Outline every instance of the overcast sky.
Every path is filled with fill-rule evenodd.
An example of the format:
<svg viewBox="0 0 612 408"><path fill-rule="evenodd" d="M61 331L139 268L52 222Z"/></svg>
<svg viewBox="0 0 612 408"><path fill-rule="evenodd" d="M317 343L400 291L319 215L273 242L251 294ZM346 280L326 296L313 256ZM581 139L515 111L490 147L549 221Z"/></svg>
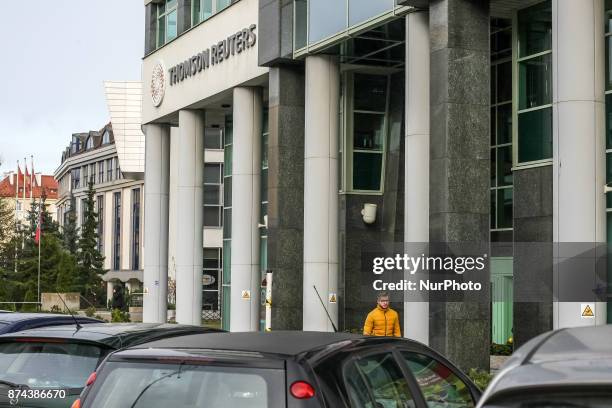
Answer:
<svg viewBox="0 0 612 408"><path fill-rule="evenodd" d="M2 1L3 18L0 28L0 155L2 162L0 173L16 169L16 161L27 157L28 167L33 154L35 170L50 174L59 166L62 151L68 144L72 133L101 129L109 120L103 86L103 80L141 80L141 60L144 48L144 8L142 0L35 0L31 1Z"/></svg>

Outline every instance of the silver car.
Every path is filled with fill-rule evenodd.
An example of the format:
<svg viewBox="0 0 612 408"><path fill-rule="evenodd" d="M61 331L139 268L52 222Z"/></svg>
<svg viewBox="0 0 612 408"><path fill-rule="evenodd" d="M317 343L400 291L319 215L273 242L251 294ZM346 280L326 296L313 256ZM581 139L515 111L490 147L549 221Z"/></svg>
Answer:
<svg viewBox="0 0 612 408"><path fill-rule="evenodd" d="M518 349L506 363L484 392L477 407L496 408L595 408L612 407L612 325L604 326L561 329L545 333L533 339Z"/></svg>

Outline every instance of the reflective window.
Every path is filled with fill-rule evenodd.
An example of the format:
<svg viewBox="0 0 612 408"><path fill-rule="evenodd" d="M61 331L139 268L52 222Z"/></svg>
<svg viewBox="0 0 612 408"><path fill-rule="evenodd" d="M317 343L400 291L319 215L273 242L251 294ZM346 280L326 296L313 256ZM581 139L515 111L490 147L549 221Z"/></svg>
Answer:
<svg viewBox="0 0 612 408"><path fill-rule="evenodd" d="M408 352L401 352L407 365L412 372L422 392L428 407L435 408L445 408L449 407L466 408L475 406L469 387L448 367L432 358L424 355Z"/></svg>
<svg viewBox="0 0 612 408"><path fill-rule="evenodd" d="M530 7L517 12L518 22L519 58L520 58L547 51L552 49L552 9L550 0Z"/></svg>
<svg viewBox="0 0 612 408"><path fill-rule="evenodd" d="M222 211L223 207L222 194L222 176L223 172L221 163L206 163L204 170L204 227L222 227Z"/></svg>
<svg viewBox="0 0 612 408"><path fill-rule="evenodd" d="M233 151L232 147L233 139L233 119L231 115L226 115L224 131L224 162L222 171L223 177L223 238L222 267L223 271L222 276L222 288L221 299L222 297L221 318L222 328L226 330L230 329L230 312L231 290L231 238L232 216L232 155Z"/></svg>
<svg viewBox="0 0 612 408"><path fill-rule="evenodd" d="M351 401L351 406L358 407L414 407L415 404L408 386L408 382L397 364L392 353L385 353L361 358L354 362L348 364L344 371L344 379Z"/></svg>
<svg viewBox="0 0 612 408"><path fill-rule="evenodd" d="M105 211L104 203L105 195L99 195L96 199L97 223L98 221L97 228L97 248L99 253L103 255L104 249L104 209Z"/></svg>
<svg viewBox="0 0 612 408"><path fill-rule="evenodd" d="M340 32L346 28L347 16L347 7L346 0L308 0L309 14L309 43L313 43L321 40Z"/></svg>
<svg viewBox="0 0 612 408"><path fill-rule="evenodd" d="M132 258L132 270L140 270L140 222L141 214L140 207L141 209L140 189L133 189L132 192L132 233L131 242L132 246L131 250Z"/></svg>
<svg viewBox="0 0 612 408"><path fill-rule="evenodd" d="M552 158L552 36L552 9L550 0L519 11L517 15L518 41L518 58L517 62L518 78L518 120L517 135L518 153L517 162L524 163L548 159Z"/></svg>
<svg viewBox="0 0 612 408"><path fill-rule="evenodd" d="M157 47L160 47L177 36L177 0L166 0L164 3L157 5Z"/></svg>
<svg viewBox="0 0 612 408"><path fill-rule="evenodd" d="M202 285L203 290L202 297L202 304L204 319L209 320L220 320L220 279L222 271L222 248L204 248L203 272Z"/></svg>
<svg viewBox="0 0 612 408"><path fill-rule="evenodd" d="M513 204L512 199L513 177L512 173L513 159L512 135L513 129L512 104L512 22L508 19L491 19L491 31L491 111L490 142L491 146L490 157L491 161L490 172L490 224L492 241L507 240L512 240L512 232Z"/></svg>
<svg viewBox="0 0 612 408"><path fill-rule="evenodd" d="M349 10L349 25L352 26L384 13L393 9L394 5L394 0L379 0L375 1L369 0L349 0L348 4Z"/></svg>
<svg viewBox="0 0 612 408"><path fill-rule="evenodd" d="M120 262L121 258L121 192L117 192L113 194L113 237L112 246L112 266L114 270L120 270L121 268Z"/></svg>
<svg viewBox="0 0 612 408"><path fill-rule="evenodd" d="M223 138L222 129L218 128L206 128L204 138L204 145L205 149L223 149Z"/></svg>
<svg viewBox="0 0 612 408"><path fill-rule="evenodd" d="M351 175L347 186L349 191L382 191L382 182L385 148L387 133L387 122L389 77L385 75L379 75L355 73L348 75L344 85L349 94L347 108L347 124L346 147L348 155L347 171Z"/></svg>

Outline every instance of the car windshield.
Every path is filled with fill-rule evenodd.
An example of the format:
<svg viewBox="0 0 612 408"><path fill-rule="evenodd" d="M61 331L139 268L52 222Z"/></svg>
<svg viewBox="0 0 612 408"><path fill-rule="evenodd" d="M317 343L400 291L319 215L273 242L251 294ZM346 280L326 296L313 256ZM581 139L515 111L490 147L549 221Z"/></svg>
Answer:
<svg viewBox="0 0 612 408"><path fill-rule="evenodd" d="M31 388L83 388L88 377L96 368L100 359L105 352L99 347L87 344L47 342L13 342L11 343L0 343L0 380L27 386Z"/></svg>
<svg viewBox="0 0 612 408"><path fill-rule="evenodd" d="M540 390L536 393L522 392L517 395L509 396L494 400L490 403L484 404L483 408L608 408L612 406L612 393L608 392L600 392L593 390L562 392L544 392Z"/></svg>
<svg viewBox="0 0 612 408"><path fill-rule="evenodd" d="M109 362L94 384L90 397L86 399L84 407L109 408L168 408L198 407L221 408L281 408L285 406L284 383L284 371L280 369L271 369L175 364Z"/></svg>

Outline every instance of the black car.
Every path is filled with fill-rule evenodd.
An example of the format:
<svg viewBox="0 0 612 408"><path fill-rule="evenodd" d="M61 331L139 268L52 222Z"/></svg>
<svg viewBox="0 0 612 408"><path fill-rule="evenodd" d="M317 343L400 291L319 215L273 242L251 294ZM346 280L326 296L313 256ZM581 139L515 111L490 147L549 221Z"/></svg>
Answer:
<svg viewBox="0 0 612 408"><path fill-rule="evenodd" d="M79 324L102 323L102 321L97 319L81 316L75 316L73 317L69 315L46 313L16 313L4 312L0 314L0 334L8 333L43 327L60 325L73 324L76 320Z"/></svg>
<svg viewBox="0 0 612 408"><path fill-rule="evenodd" d="M169 324L125 323L119 324L100 323L85 325L77 328L75 324L22 331L0 336L0 408L18 403L18 407L68 407L78 397L89 376L109 353L118 349L158 339L163 339L196 333L200 334L219 331L196 326Z"/></svg>
<svg viewBox="0 0 612 408"><path fill-rule="evenodd" d="M205 335L192 335L170 340L160 340L112 353L92 376L89 384L72 407L91 408L223 407L236 408L353 407L381 408L392 407L474 407L480 395L478 388L458 369L446 359L423 344L405 339L385 337L370 337L345 333L301 332L280 332L224 333Z"/></svg>
<svg viewBox="0 0 612 408"><path fill-rule="evenodd" d="M604 407L612 407L612 325L560 329L545 333L531 340L517 350L504 365L488 387L479 403L479 407L497 408L546 407L599 408Z"/></svg>

